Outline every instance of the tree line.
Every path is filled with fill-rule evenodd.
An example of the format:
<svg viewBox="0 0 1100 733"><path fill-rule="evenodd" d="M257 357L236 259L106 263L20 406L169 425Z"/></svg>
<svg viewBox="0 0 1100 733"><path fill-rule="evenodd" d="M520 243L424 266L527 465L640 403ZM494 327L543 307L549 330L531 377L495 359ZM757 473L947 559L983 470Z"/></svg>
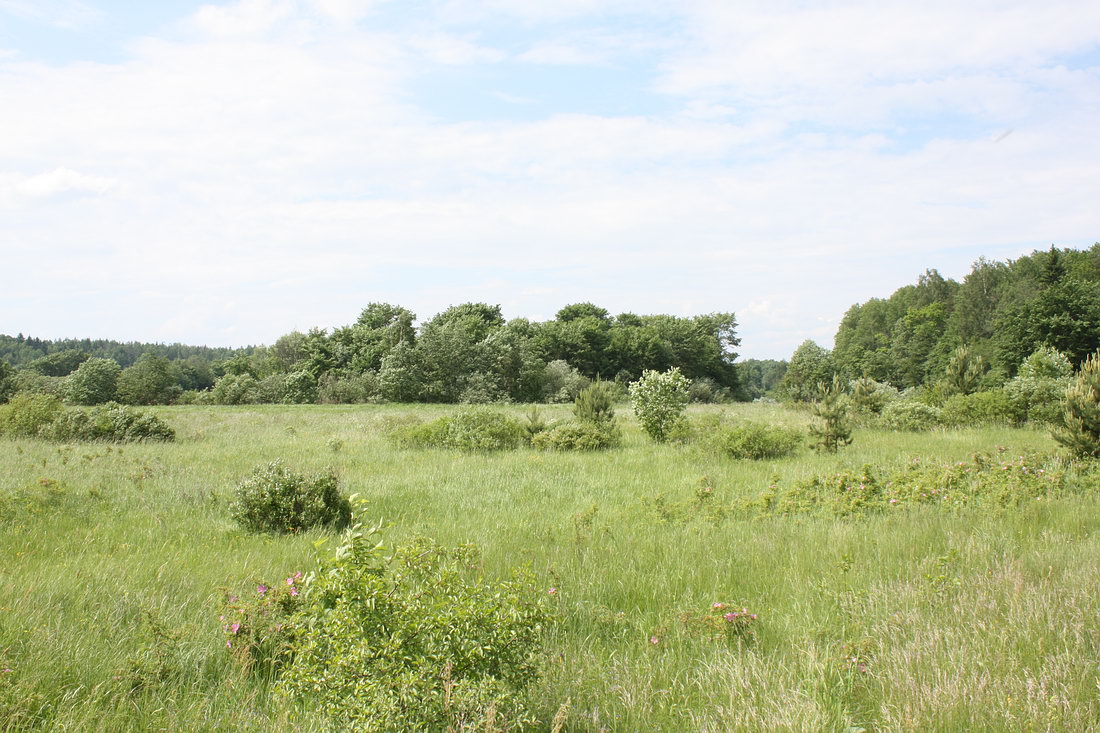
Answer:
<svg viewBox="0 0 1100 733"><path fill-rule="evenodd" d="M84 341L47 342L23 337L0 337L0 364L7 364L7 390L71 392L71 401L90 405L107 397L134 404L189 402L232 404L263 402L531 402L572 400L591 380L630 382L647 370L664 371L676 366L692 380L695 399L718 400L744 398L734 350L739 344L734 313L718 313L690 316L615 314L590 303L568 304L551 321L505 320L499 306L482 303L457 304L421 324L407 308L384 303L370 303L352 324L336 328L287 333L271 345L234 350L152 345L130 358L139 345ZM112 350L121 350L126 358L111 357Z"/></svg>
<svg viewBox="0 0 1100 733"><path fill-rule="evenodd" d="M843 317L831 352L812 341L804 342L794 353L778 391L793 400L810 399L817 383L829 381L834 373L849 381L865 377L900 389L933 387L961 369L979 372L981 385L995 386L1015 377L1025 359L1044 348L1053 348L1077 367L1100 346L1100 242L1083 251L1053 246L1010 261L977 260L961 283L941 276L935 269L925 271L914 285L903 286L887 298L876 298L852 306Z"/></svg>

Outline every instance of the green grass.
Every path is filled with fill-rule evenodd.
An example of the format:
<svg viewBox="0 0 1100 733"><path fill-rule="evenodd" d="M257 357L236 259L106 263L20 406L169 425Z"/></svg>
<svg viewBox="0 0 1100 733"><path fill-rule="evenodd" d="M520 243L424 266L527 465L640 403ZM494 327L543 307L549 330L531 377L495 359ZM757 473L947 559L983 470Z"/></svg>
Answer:
<svg viewBox="0 0 1100 733"><path fill-rule="evenodd" d="M242 675L226 655L218 617L223 588L239 588L316 565L320 532L277 538L245 534L227 516L232 487L256 465L280 458L301 472L335 467L346 490L369 498L369 515L389 521L388 543L426 534L448 545L471 541L482 547L486 574L503 576L512 566L527 565L551 587L562 618L549 639L546 670L537 692L546 725L568 699L565 731L767 730L1084 730L1100 728L1100 502L1093 491L986 514L928 507L851 520L817 517L668 520L652 498L688 505L704 475L723 506L760 493L776 476L784 483L868 463L888 468L915 457L944 463L1003 446L1007 455L1054 448L1045 432L993 428L906 434L857 429L854 444L834 457L807 452L776 461L733 461L691 446L651 445L631 420L625 420L623 449L588 455L515 451L485 455L395 448L381 434L387 418L412 412L427 419L454 409L442 406L163 407L155 411L179 433L177 443L115 446L0 440L0 670L0 713L0 729L162 730L322 729L322 725L278 704L260 681ZM695 635L679 620L683 613L703 613L714 601L733 601L759 615L757 639L739 646ZM694 408L764 422L804 426L808 416L772 405ZM567 417L568 407L546 407L548 417Z"/></svg>

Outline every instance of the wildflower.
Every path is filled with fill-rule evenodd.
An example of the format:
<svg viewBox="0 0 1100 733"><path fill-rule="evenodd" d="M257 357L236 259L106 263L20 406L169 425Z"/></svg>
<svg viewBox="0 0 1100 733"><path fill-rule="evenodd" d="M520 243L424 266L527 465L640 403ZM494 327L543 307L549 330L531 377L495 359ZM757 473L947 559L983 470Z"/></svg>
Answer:
<svg viewBox="0 0 1100 733"><path fill-rule="evenodd" d="M232 648L231 641L227 640L226 643L227 648Z"/></svg>
<svg viewBox="0 0 1100 733"><path fill-rule="evenodd" d="M729 612L724 617L728 622L733 623L736 619L740 617L740 614L736 612Z"/></svg>
<svg viewBox="0 0 1100 733"><path fill-rule="evenodd" d="M232 634L236 635L238 632L240 628L240 624L238 623L233 623L230 628Z"/></svg>
<svg viewBox="0 0 1100 733"><path fill-rule="evenodd" d="M257 587L257 591L261 596L265 595L268 590L268 586L260 583Z"/></svg>
<svg viewBox="0 0 1100 733"><path fill-rule="evenodd" d="M302 575L301 571L298 571L293 574L293 579L297 581L301 579Z"/></svg>
<svg viewBox="0 0 1100 733"><path fill-rule="evenodd" d="M725 608L725 604L721 602L717 602L712 605L712 609L720 610Z"/></svg>
<svg viewBox="0 0 1100 733"><path fill-rule="evenodd" d="M290 595L293 596L298 596L299 592L297 588L293 586L291 586L290 591Z"/></svg>
<svg viewBox="0 0 1100 733"><path fill-rule="evenodd" d="M286 585L291 586L295 585L294 584L294 578L292 577L287 577L285 583L286 581Z"/></svg>
<svg viewBox="0 0 1100 733"><path fill-rule="evenodd" d="M557 594L557 588L555 587L550 587L547 594L553 596Z"/></svg>
<svg viewBox="0 0 1100 733"><path fill-rule="evenodd" d="M649 642L650 644L655 645L659 644L659 638L655 635L650 637Z"/></svg>
<svg viewBox="0 0 1100 733"><path fill-rule="evenodd" d="M899 501L895 498L891 498L889 501L890 504L897 504L898 502Z"/></svg>

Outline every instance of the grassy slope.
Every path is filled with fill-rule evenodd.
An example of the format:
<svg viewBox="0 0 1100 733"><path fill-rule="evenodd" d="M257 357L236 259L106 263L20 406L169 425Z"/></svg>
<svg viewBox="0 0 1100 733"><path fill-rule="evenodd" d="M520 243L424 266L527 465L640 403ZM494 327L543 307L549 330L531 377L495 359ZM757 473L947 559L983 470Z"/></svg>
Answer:
<svg viewBox="0 0 1100 733"><path fill-rule="evenodd" d="M158 409L180 434L177 444L115 447L0 441L0 495L22 494L0 517L0 669L0 721L0 727L35 726L84 730L269 728L287 724L260 684L237 676L223 652L217 616L221 590L311 567L317 533L276 539L242 534L227 517L226 503L235 482L257 464L279 458L304 471L336 465L347 489L369 497L373 514L391 521L390 541L426 533L446 543L473 541L482 547L490 575L524 563L557 588L564 620L551 642L549 671L540 689L548 720L566 699L572 702L567 730L841 730L852 724L880 730L1081 730L1100 726L1097 661L1100 656L1100 502L1090 496L1038 503L1010 513L962 514L927 508L860 520L809 518L668 521L647 497L687 503L705 474L721 503L758 493L777 475L783 481L865 463L892 464L917 455L944 462L1001 445L1010 453L1052 446L1044 433L1003 429L966 430L914 435L861 431L838 458L807 453L777 462L734 462L688 447L652 446L628 420L624 449L597 455L542 454L525 450L496 456L396 450L379 435L386 417L402 413L440 414L448 408L387 406ZM760 616L756 643L740 648L690 635L677 618L721 600L743 603ZM722 409L759 420L798 424L804 416L772 407L747 405Z"/></svg>

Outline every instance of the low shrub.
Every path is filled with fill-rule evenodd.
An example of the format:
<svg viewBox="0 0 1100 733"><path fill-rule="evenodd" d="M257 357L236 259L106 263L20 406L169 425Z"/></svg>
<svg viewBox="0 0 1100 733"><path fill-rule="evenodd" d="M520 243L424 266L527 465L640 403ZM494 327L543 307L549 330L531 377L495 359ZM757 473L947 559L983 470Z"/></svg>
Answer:
<svg viewBox="0 0 1100 733"><path fill-rule="evenodd" d="M621 435L615 423L599 423L587 421L572 423L563 423L533 435L530 440L532 447L541 450L572 451L585 451L600 450L615 447L621 444Z"/></svg>
<svg viewBox="0 0 1100 733"><path fill-rule="evenodd" d="M291 656L275 688L280 695L294 699L326 718L332 729L378 730L495 730L519 728L536 722L529 691L537 679L544 631L551 621L546 592L536 587L529 576L520 574L507 581L489 582L479 576L477 551L469 546L447 550L425 539L386 553L373 530L353 531L332 560L307 577L300 608L291 619Z"/></svg>
<svg viewBox="0 0 1100 733"><path fill-rule="evenodd" d="M964 394L957 394L949 398L942 408L941 421L947 425L963 426L989 424L1017 424L1026 419L1027 413L1003 390L993 390Z"/></svg>
<svg viewBox="0 0 1100 733"><path fill-rule="evenodd" d="M303 476L292 471L279 460L258 468L238 485L230 511L234 520L249 531L283 533L298 532L322 525L346 526L351 520L351 506L348 498L340 492L337 477L331 473Z"/></svg>
<svg viewBox="0 0 1100 733"><path fill-rule="evenodd" d="M1073 381L1071 377L1018 376L1005 383L1003 390L1013 402L1017 413L1025 417L1028 422L1058 426L1063 424L1064 401L1067 390Z"/></svg>
<svg viewBox="0 0 1100 733"><path fill-rule="evenodd" d="M38 436L48 440L63 441L103 441L112 442L171 441L175 439L175 431L156 416L116 403L108 403L88 410L70 409L58 413L53 421L39 429Z"/></svg>
<svg viewBox="0 0 1100 733"><path fill-rule="evenodd" d="M720 452L733 458L758 460L784 457L793 453L802 443L802 434L794 429L768 425L754 422L746 422L739 425L718 427L709 434L709 442Z"/></svg>
<svg viewBox="0 0 1100 733"><path fill-rule="evenodd" d="M326 404L359 404L377 401L380 399L376 373L370 371L360 374L350 374L346 376L338 376L328 372L322 376L318 384L317 398L318 402Z"/></svg>
<svg viewBox="0 0 1100 733"><path fill-rule="evenodd" d="M641 378L628 386L633 409L644 431L656 442L668 442L678 428L685 422L684 415L689 398L690 381L683 375L678 367L674 367L665 372L645 370Z"/></svg>
<svg viewBox="0 0 1100 733"><path fill-rule="evenodd" d="M65 409L59 397L49 394L21 392L13 396L7 404L0 407L0 434L12 437L35 437L41 429L53 422Z"/></svg>
<svg viewBox="0 0 1100 733"><path fill-rule="evenodd" d="M882 411L882 417L883 423L887 428L898 431L919 431L932 429L941 423L941 409L921 402L909 400L899 400L887 404Z"/></svg>
<svg viewBox="0 0 1100 733"><path fill-rule="evenodd" d="M525 427L518 421L501 412L483 408L470 408L429 422L397 427L391 434L391 439L405 447L420 447L443 448L470 451L485 451L514 449L524 441Z"/></svg>
<svg viewBox="0 0 1100 733"><path fill-rule="evenodd" d="M813 477L784 488L776 482L758 497L743 505L743 509L765 514L793 514L816 513L837 516L849 516L894 510L919 505L939 505L955 508L974 506L990 508L1007 508L1077 490L1090 490L1096 477L1082 475L1077 467L1069 466L1051 455L1035 454L1008 459L977 453L971 460L949 464L926 464L917 459L903 467L890 471L877 470L867 464L859 471L849 470Z"/></svg>

